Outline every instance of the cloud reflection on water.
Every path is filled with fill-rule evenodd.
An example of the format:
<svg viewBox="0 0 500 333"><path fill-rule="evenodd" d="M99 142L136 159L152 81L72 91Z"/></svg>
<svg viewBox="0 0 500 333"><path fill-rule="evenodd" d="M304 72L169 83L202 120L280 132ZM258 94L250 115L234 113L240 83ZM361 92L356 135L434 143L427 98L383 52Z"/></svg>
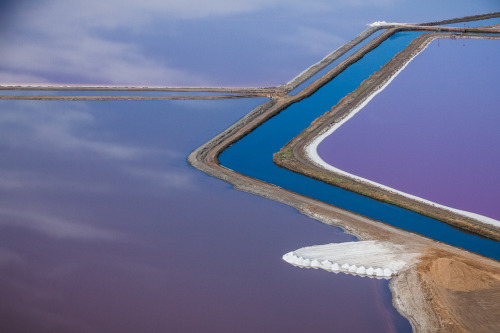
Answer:
<svg viewBox="0 0 500 333"><path fill-rule="evenodd" d="M116 231L107 230L93 226L87 223L82 223L54 216L47 215L39 211L27 209L21 210L4 208L0 206L0 229L7 227L24 228L39 232L48 236L59 239L97 240L113 241L122 238Z"/></svg>
<svg viewBox="0 0 500 333"><path fill-rule="evenodd" d="M26 184L14 189L0 186L0 314L7 320L0 321L1 331L73 332L86 331L106 332L169 331L202 331L208 327L217 332L238 332L307 330L313 327L315 332L331 330L332 323L341 330L349 326L377 328L383 332L394 323L381 318L385 312L395 313L390 304L386 307L379 301L365 302L351 295L353 290L374 301L379 288L388 291L386 282L368 281L297 271L280 260L282 253L301 244L354 239L335 228L314 222L287 206L246 193L232 190L229 185L189 167L185 159L188 153L266 99L221 101L201 101L185 104L176 101L106 102L78 102L58 101L42 102L0 101L0 109L7 110L0 123L1 141L0 177L13 177ZM80 144L62 147L55 141L40 135L30 117L42 124L52 123L54 132L62 132L74 140L116 144L150 152L132 159L118 158ZM359 310L367 314L353 324L345 316L357 316ZM89 191L84 187L107 186L108 192ZM44 184L59 179L61 185L47 186L36 182L37 176ZM316 310L294 323L294 319L312 308ZM86 186L82 187L68 185L75 180ZM305 281L309 281L311 288L303 288ZM31 105L40 105L40 110L32 109Z"/></svg>
<svg viewBox="0 0 500 333"><path fill-rule="evenodd" d="M0 121L2 145L9 145L13 147L42 150L46 148L51 150L70 153L74 152L83 153L87 152L98 154L102 157L125 160L132 160L141 158L149 154L159 152L146 147L135 147L116 142L112 142L102 137L94 127L97 125L94 117L87 106L83 104L72 104L59 108L54 108L42 103L21 102L10 108L4 109L0 114Z"/></svg>
<svg viewBox="0 0 500 333"><path fill-rule="evenodd" d="M118 137L106 126L112 126L114 118L103 116L112 111L100 110L98 114L88 103L44 103L28 101L2 101L0 116L0 148L4 159L0 164L0 195L3 199L0 204L0 230L26 229L57 239L71 239L101 241L122 241L127 238L117 229L100 226L101 217L90 212L81 214L67 198L76 196L84 198L91 197L98 201L109 196L117 196L134 186L136 196L167 191L186 191L193 187L193 175L177 165L180 161L185 164L185 153L177 152L175 146L165 148L158 142L135 142ZM120 136L127 135L126 129ZM46 200L54 204L46 205ZM91 204L88 209L95 209Z"/></svg>
<svg viewBox="0 0 500 333"><path fill-rule="evenodd" d="M433 1L425 0L416 5L409 1L342 0L333 2L325 0L308 1L262 0L233 1L229 0L204 1L200 0L170 1L153 0L125 3L116 0L100 1L61 1L47 0L28 4L21 1L8 7L1 27L0 44L3 53L0 62L0 76L2 83L29 83L147 85L276 85L289 80L304 69L344 43L366 28L366 24L378 20L414 22L495 11L495 5L488 1L468 2L464 0L446 0L437 4Z"/></svg>

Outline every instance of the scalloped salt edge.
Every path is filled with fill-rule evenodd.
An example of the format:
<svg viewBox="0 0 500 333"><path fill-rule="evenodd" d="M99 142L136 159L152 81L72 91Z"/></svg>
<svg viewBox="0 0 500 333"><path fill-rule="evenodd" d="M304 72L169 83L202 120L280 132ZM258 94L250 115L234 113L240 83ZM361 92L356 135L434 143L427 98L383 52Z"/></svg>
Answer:
<svg viewBox="0 0 500 333"><path fill-rule="evenodd" d="M341 266L337 263L326 265L316 259L312 259L312 260L300 257L298 257L293 251L288 253L283 256L283 260L295 266L307 268L322 269L336 273L340 272L369 277L377 277L390 278L398 273L388 268L372 267L366 268L363 266L358 267L355 265L350 265L346 263Z"/></svg>
<svg viewBox="0 0 500 333"><path fill-rule="evenodd" d="M361 276L384 278L389 278L397 274L401 270L416 262L419 254L409 251L402 245L398 245L386 242L376 241L362 241L356 242L336 243L306 247L286 253L282 258L288 263L298 267L320 269L337 273L339 272Z"/></svg>

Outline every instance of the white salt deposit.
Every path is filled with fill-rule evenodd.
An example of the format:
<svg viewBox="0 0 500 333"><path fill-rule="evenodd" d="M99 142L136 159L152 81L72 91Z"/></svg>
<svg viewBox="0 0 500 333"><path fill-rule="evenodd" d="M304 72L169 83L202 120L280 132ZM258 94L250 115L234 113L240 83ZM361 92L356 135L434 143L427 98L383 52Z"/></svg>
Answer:
<svg viewBox="0 0 500 333"><path fill-rule="evenodd" d="M329 268L333 265L332 264L329 260L325 260L321 262L322 266L328 269Z"/></svg>
<svg viewBox="0 0 500 333"><path fill-rule="evenodd" d="M365 274L366 271L364 266L360 266L362 267L358 267L356 271L357 274L363 274L361 275Z"/></svg>
<svg viewBox="0 0 500 333"><path fill-rule="evenodd" d="M353 242L329 244L302 248L284 255L282 259L293 265L301 267L306 267L319 268L336 273L340 271L347 273L382 278L389 278L410 264L415 263L418 253L411 253L406 250L404 246L386 242L372 241L363 241L359 242Z"/></svg>
<svg viewBox="0 0 500 333"><path fill-rule="evenodd" d="M313 268L317 268L316 269L321 267L321 266L320 262L316 259L313 259L311 262L310 266Z"/></svg>
<svg viewBox="0 0 500 333"><path fill-rule="evenodd" d="M385 26L402 25L411 25L408 23L399 23L393 22L379 21L376 21L368 25L368 26L373 27Z"/></svg>

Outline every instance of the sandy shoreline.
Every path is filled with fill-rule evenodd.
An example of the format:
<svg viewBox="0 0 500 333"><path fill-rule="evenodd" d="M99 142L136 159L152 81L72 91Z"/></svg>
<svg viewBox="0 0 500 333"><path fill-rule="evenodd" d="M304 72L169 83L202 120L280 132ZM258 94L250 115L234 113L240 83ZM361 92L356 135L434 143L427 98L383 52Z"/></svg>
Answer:
<svg viewBox="0 0 500 333"><path fill-rule="evenodd" d="M438 331L445 332L480 331L488 332L500 328L500 305L497 301L500 294L500 262L408 232L310 198L253 178L235 172L220 165L217 158L222 151L272 117L294 103L310 95L352 63L360 59L363 53L368 51L380 44L381 40L404 28L390 28L376 41L372 41L354 55L295 96L286 95L267 102L255 109L235 124L193 152L188 159L191 165L208 174L231 183L236 189L259 195L294 207L304 214L325 223L339 227L363 240L387 242L398 248L401 253L410 253L415 256L415 261L409 260L391 281L390 286L393 296L393 304L404 317L408 318L414 330L419 332ZM365 254L362 249L358 258L362 258ZM452 301L460 296L461 302ZM359 247L365 246L361 241ZM481 305L477 303L481 298Z"/></svg>

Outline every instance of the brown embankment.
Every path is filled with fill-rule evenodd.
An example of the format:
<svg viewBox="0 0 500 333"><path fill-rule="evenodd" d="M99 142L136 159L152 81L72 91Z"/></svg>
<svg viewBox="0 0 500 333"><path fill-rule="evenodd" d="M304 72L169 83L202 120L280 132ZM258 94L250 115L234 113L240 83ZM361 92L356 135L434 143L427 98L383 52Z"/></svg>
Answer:
<svg viewBox="0 0 500 333"><path fill-rule="evenodd" d="M249 93L247 94L217 95L207 96L98 96L94 95L76 96L66 96L44 95L0 95L0 100L51 100L74 101L118 101L122 100L131 101L158 100L208 100L231 99L265 97L270 97L268 93Z"/></svg>
<svg viewBox="0 0 500 333"><path fill-rule="evenodd" d="M416 39L405 49L379 70L362 83L355 91L345 97L329 112L315 120L310 127L304 130L300 135L293 139L274 156L273 161L280 166L336 186L370 197L379 201L389 203L447 223L451 225L495 240L500 241L500 229L467 216L463 215L413 199L398 193L386 190L372 184L338 173L326 170L313 162L306 156L305 147L318 136L323 133L334 124L345 118L382 86L401 68L413 57L426 47L428 43L436 38L446 38L455 37L455 35L440 33L423 34ZM491 38L500 39L500 36L482 35L463 35L467 38Z"/></svg>
<svg viewBox="0 0 500 333"><path fill-rule="evenodd" d="M300 74L285 85L284 88L286 92L290 92L309 79L315 75L320 71L342 56L349 51L354 47L377 31L387 29L387 26L370 27L364 31L354 39L345 44L328 55L318 62L314 64L305 70Z"/></svg>
<svg viewBox="0 0 500 333"><path fill-rule="evenodd" d="M79 91L145 91L168 92L203 92L226 93L280 93L280 87L260 87L256 88L248 87L182 87L156 87L146 86L142 87L136 86L93 86L71 85L62 86L60 85L10 85L4 84L0 86L0 90L42 90Z"/></svg>
<svg viewBox="0 0 500 333"><path fill-rule="evenodd" d="M423 25L430 26L439 25L454 24L463 22L474 21L490 19L500 17L500 12L494 12L492 13L482 14L463 17L459 18L449 19L431 22L428 22L419 24L419 25Z"/></svg>

